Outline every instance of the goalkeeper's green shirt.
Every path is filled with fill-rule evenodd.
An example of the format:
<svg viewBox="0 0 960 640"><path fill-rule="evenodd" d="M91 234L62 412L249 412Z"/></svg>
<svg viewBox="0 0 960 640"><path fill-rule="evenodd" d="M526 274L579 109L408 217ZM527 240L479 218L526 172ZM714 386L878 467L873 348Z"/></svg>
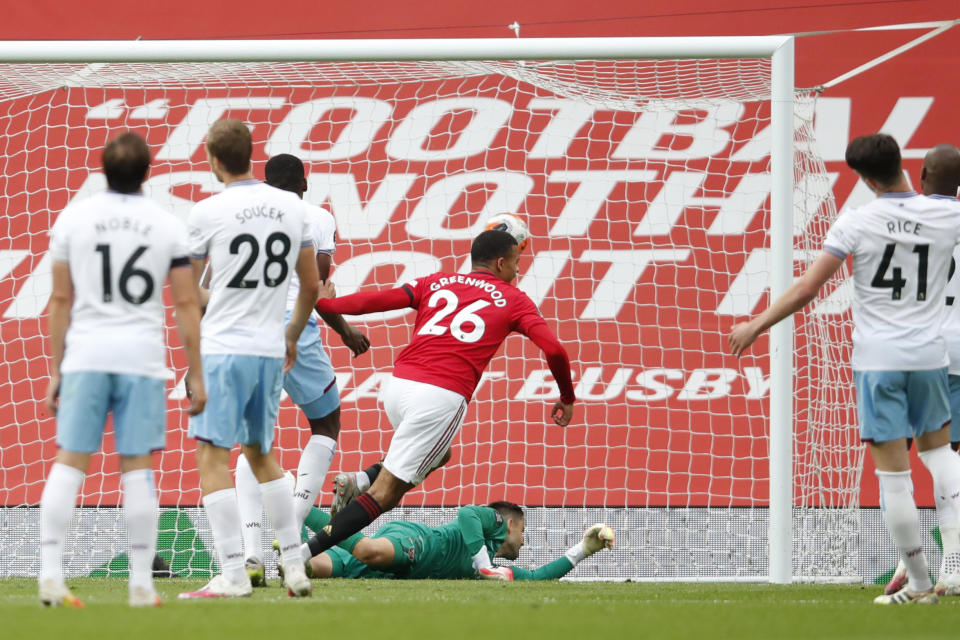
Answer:
<svg viewBox="0 0 960 640"><path fill-rule="evenodd" d="M336 548L327 551L333 560L334 569L333 577L388 577L418 579L450 579L475 577L476 573L472 565L474 555L484 546L492 559L506 538L507 526L497 511L489 507L469 506L458 509L456 521L437 527L430 527L417 523L397 521L386 524L378 530L375 536L389 538L395 546L395 563L388 569L376 570L368 567L342 549ZM515 580L548 580L560 578L572 569L574 565L563 556L533 571L512 566Z"/></svg>

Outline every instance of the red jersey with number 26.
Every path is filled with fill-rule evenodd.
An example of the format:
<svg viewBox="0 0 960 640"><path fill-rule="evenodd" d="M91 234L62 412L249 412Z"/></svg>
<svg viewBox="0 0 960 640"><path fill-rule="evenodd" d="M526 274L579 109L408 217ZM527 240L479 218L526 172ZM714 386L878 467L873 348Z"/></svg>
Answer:
<svg viewBox="0 0 960 640"><path fill-rule="evenodd" d="M362 314L409 307L417 309L413 338L396 359L393 376L426 383L457 392L469 400L479 383L483 371L506 337L514 330L526 335L542 350L558 385L562 402L570 404L575 401L566 351L549 328L532 301L525 293L488 272L476 271L469 274L437 273L412 281L399 288L375 292L361 292L341 297L320 299L315 308L321 313Z"/></svg>
<svg viewBox="0 0 960 640"><path fill-rule="evenodd" d="M532 300L523 292L493 275L482 271L468 274L436 273L413 281L401 286L410 295L410 306L417 310L412 340L396 358L393 376L423 382L460 393L469 399L479 383L483 371L507 336L514 331L527 335L536 327L547 325Z"/></svg>

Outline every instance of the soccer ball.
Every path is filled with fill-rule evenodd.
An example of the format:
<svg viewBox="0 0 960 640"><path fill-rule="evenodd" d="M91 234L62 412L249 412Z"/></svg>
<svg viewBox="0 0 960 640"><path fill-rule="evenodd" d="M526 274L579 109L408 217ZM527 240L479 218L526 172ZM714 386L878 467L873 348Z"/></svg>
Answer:
<svg viewBox="0 0 960 640"><path fill-rule="evenodd" d="M493 216L487 220L484 230L500 230L505 231L512 235L517 242L519 251L523 251L529 242L530 234L527 224L519 217L510 213L501 213Z"/></svg>

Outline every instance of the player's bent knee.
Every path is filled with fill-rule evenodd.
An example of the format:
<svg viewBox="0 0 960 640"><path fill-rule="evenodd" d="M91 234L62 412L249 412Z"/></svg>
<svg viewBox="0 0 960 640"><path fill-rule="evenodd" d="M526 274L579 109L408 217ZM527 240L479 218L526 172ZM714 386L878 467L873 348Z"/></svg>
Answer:
<svg viewBox="0 0 960 640"><path fill-rule="evenodd" d="M311 430L311 435L320 435L328 437L335 440L337 439L340 431L340 411L338 407L332 412L324 417L311 419L308 420Z"/></svg>

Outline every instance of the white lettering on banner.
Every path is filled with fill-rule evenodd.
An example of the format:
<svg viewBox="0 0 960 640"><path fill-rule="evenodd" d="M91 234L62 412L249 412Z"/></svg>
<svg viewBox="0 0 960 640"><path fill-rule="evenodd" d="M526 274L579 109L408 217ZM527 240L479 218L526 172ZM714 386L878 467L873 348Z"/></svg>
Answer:
<svg viewBox="0 0 960 640"><path fill-rule="evenodd" d="M423 103L413 108L392 134L386 148L387 154L395 159L421 161L438 161L465 158L482 153L488 150L496 137L510 119L513 109L509 102L495 98L477 97L445 98ZM450 113L472 111L472 116L468 124L456 135L453 144L445 149L428 149L430 139L440 121Z"/></svg>
<svg viewBox="0 0 960 640"><path fill-rule="evenodd" d="M403 265L403 270L395 284L397 286L410 281L440 271L441 261L431 254L420 252L398 251L375 251L368 253L357 255L338 265L331 276L340 296L347 295L356 291L363 285L377 266ZM391 318L402 316L411 311L410 307L379 313L367 314L361 317L364 323L378 322Z"/></svg>
<svg viewBox="0 0 960 640"><path fill-rule="evenodd" d="M132 110L129 117L136 120L165 120L169 112L169 100L164 98L158 98L137 107Z"/></svg>
<svg viewBox="0 0 960 640"><path fill-rule="evenodd" d="M122 98L114 98L88 109L86 116L86 120L103 120L116 119L122 117L126 111L126 106Z"/></svg>
<svg viewBox="0 0 960 640"><path fill-rule="evenodd" d="M747 391L738 390L736 394L748 399L757 400L767 396L770 388L770 375L759 367L744 367L742 374L733 369L723 368L710 368L694 369L688 372L681 369L657 368L638 371L631 382L635 369L628 367L605 367L595 366L586 368L580 377L576 371L571 372L573 380L579 380L574 389L579 402L609 402L624 396L630 402L647 403L663 401L675 396L676 401L716 400L733 394L735 381L742 378ZM374 372L361 379L357 379L354 389L348 387L354 379L351 371L338 371L335 375L343 403L354 403L361 399L376 399L383 381L390 376L390 372ZM529 401L551 401L559 398L559 390L549 369L535 369L529 373L518 392L512 396L512 400ZM503 370L484 371L477 388L478 394L488 380L502 380L508 376ZM178 401L186 399L184 379L182 375L168 394L169 399ZM173 379L174 373L168 370L168 378ZM684 382L673 386L667 381ZM508 381L515 385L518 380Z"/></svg>
<svg viewBox="0 0 960 640"><path fill-rule="evenodd" d="M524 381L523 385L519 392L513 396L513 400L555 400L559 399L560 395L557 383L553 380L551 372L547 369L533 370ZM571 372L572 379L576 379L576 372Z"/></svg>
<svg viewBox="0 0 960 640"><path fill-rule="evenodd" d="M534 254L532 264L525 266L517 286L522 291L528 295L535 305L540 306L550 291L554 283L569 260L570 254L569 250L555 250L553 251L539 251Z"/></svg>
<svg viewBox="0 0 960 640"><path fill-rule="evenodd" d="M35 265L30 275L17 293L12 303L3 314L5 318L25 319L39 317L46 307L52 291L52 260L48 252Z"/></svg>
<svg viewBox="0 0 960 640"><path fill-rule="evenodd" d="M432 184L417 204L406 224L406 231L411 236L435 239L471 239L481 231L488 217L497 213L517 211L521 206L534 185L534 180L524 173L501 171L484 171L458 174L444 177ZM491 185L495 185L493 192L489 195L474 224L464 228L445 228L444 223L467 188L481 185L487 188Z"/></svg>
<svg viewBox="0 0 960 640"><path fill-rule="evenodd" d="M130 109L129 118L135 120L164 120L169 112L169 99L159 98ZM122 98L114 98L89 109L86 115L86 120L106 120L122 118L129 107L125 103Z"/></svg>
<svg viewBox="0 0 960 640"><path fill-rule="evenodd" d="M730 143L731 133L724 128L737 123L744 111L743 105L733 101L725 101L720 104L715 103L643 112L612 153L612 158L623 159L670 160L705 158L720 154ZM686 148L676 149L657 145L661 140L679 137L690 139L690 143ZM681 113L696 112L706 113L698 122L691 124L678 124L677 119Z"/></svg>
<svg viewBox="0 0 960 640"><path fill-rule="evenodd" d="M176 187L187 185L195 185L199 187L202 193L209 195L223 191L223 185L211 171L181 171L168 173L150 174L144 185L144 194L166 209L172 212L185 222L195 202L189 199L179 197L173 194L172 190Z"/></svg>
<svg viewBox="0 0 960 640"><path fill-rule="evenodd" d="M880 132L889 134L897 141L901 148L901 157L905 159L923 158L928 149L908 149L908 144L916 132L933 103L933 97L900 97L888 117L884 125L880 127Z"/></svg>
<svg viewBox="0 0 960 640"><path fill-rule="evenodd" d="M378 238L385 230L392 216L405 200L407 192L419 176L411 173L387 174L370 196L366 204L362 204L356 179L352 173L318 173L307 176L308 188L304 196L306 200L322 205L327 204L337 221L338 235L341 240L369 240Z"/></svg>
<svg viewBox="0 0 960 640"><path fill-rule="evenodd" d="M825 162L832 161L844 161L846 148L850 140L851 98L826 98L820 97L816 101L814 124L814 134L819 153Z"/></svg>
<svg viewBox="0 0 960 640"><path fill-rule="evenodd" d="M380 128L389 121L393 111L392 105L387 101L356 96L333 96L309 101L295 106L271 135L266 144L267 156L287 153L295 155L306 161L327 161L347 159L363 153L369 148ZM308 140L311 130L328 114L337 109L352 111L350 119L327 148L315 149L316 144Z"/></svg>
<svg viewBox="0 0 960 640"><path fill-rule="evenodd" d="M627 390L626 395L628 400L652 402L668 399L675 391L674 387L657 379L662 378L669 380L682 380L684 376L682 371L674 369L664 369L660 368L643 371L637 374L635 381L641 388L641 390Z"/></svg>
<svg viewBox="0 0 960 640"><path fill-rule="evenodd" d="M17 250L11 249L9 250L0 250L0 280L6 277L22 262L26 256L30 254L30 250Z"/></svg>
<svg viewBox="0 0 960 640"><path fill-rule="evenodd" d="M771 268L770 263L771 250L766 247L752 250L746 261L729 287L717 308L716 313L723 316L746 316L752 314L763 296L768 289ZM806 264L814 257L820 253L816 251L794 250L794 261Z"/></svg>
<svg viewBox="0 0 960 640"><path fill-rule="evenodd" d="M768 197L771 188L769 174L747 174L742 177L730 195L711 197L706 196L694 197L695 192L700 191L708 173L675 171L670 173L633 233L634 237L643 237L669 235L672 229L677 223L684 209L694 207L698 208L719 207L718 214L708 230L709 235L737 235L742 234Z"/></svg>
<svg viewBox="0 0 960 640"><path fill-rule="evenodd" d="M848 312L852 305L854 294L854 282L852 276L848 276L832 291L824 298L817 301L812 313L817 316L834 315L842 315Z"/></svg>
<svg viewBox="0 0 960 640"><path fill-rule="evenodd" d="M392 374L385 372L375 372L357 385L355 389L342 398L342 403L353 403L361 399L377 399L379 394L380 386L384 380L388 378Z"/></svg>
<svg viewBox="0 0 960 640"><path fill-rule="evenodd" d="M629 295L634 291L637 281L651 262L668 262L679 263L688 259L691 252L687 250L663 249L659 250L587 250L580 255L579 260L585 262L611 262L610 267L595 288L592 296L579 318L583 319L615 319Z"/></svg>
<svg viewBox="0 0 960 640"><path fill-rule="evenodd" d="M605 401L621 396L633 372L631 368L620 368L616 370L609 383L604 383L601 378L603 371L603 367L589 367L584 370L580 381L575 388L574 393L578 400L587 401ZM600 392L594 391L599 386Z"/></svg>
<svg viewBox="0 0 960 640"><path fill-rule="evenodd" d="M566 156L570 145L580 131L590 120L595 112L595 108L581 101L552 98L532 98L526 108L531 111L542 110L549 110L554 111L552 117L547 125L539 135L534 146L528 153L528 158L562 158Z"/></svg>
<svg viewBox="0 0 960 640"><path fill-rule="evenodd" d="M711 368L709 369L698 369L693 371L677 397L678 400L709 400L728 396L731 391L731 383L738 378L737 370L724 368Z"/></svg>
<svg viewBox="0 0 960 640"><path fill-rule="evenodd" d="M189 160L202 145L209 127L230 111L248 111L271 110L283 107L287 103L283 97L228 97L226 98L202 98L195 101L186 115L169 136L164 145L156 155L155 160ZM253 126L248 124L252 131Z"/></svg>
<svg viewBox="0 0 960 640"><path fill-rule="evenodd" d="M587 234L589 227L603 207L616 185L622 182L652 182L658 177L658 172L650 170L593 170L589 171L553 171L548 175L547 182L575 182L580 184L568 199L549 232L550 237L567 236L581 236Z"/></svg>
<svg viewBox="0 0 960 640"><path fill-rule="evenodd" d="M745 397L752 399L759 399L764 397L768 394L771 383L771 377L758 367L744 367L743 372L748 384L748 389Z"/></svg>

